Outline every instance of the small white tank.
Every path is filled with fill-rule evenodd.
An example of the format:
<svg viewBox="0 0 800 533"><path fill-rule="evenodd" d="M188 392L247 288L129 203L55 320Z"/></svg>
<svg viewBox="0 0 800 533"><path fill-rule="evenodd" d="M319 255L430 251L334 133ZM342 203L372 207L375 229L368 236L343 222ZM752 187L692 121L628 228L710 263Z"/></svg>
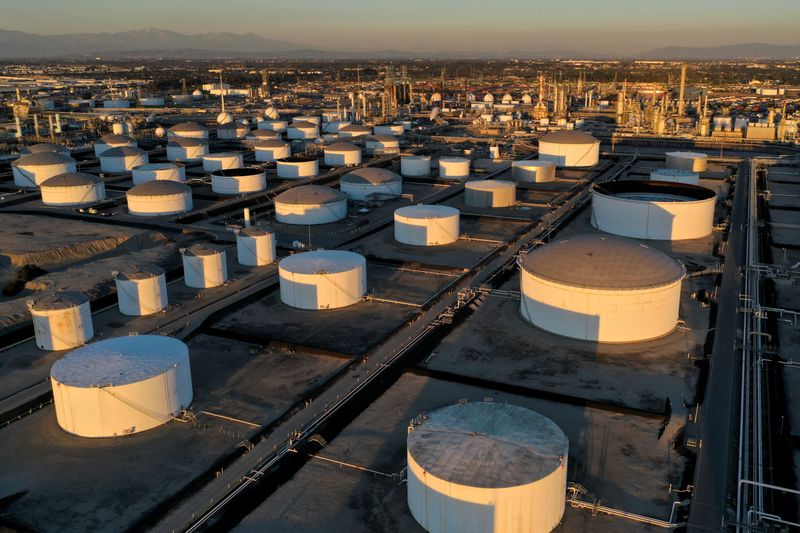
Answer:
<svg viewBox="0 0 800 533"><path fill-rule="evenodd" d="M464 179L470 177L470 159L459 157L439 157L439 175L441 178L452 179Z"/></svg>
<svg viewBox="0 0 800 533"><path fill-rule="evenodd" d="M666 152L665 166L669 169L681 169L699 173L707 171L708 155L703 153L687 152Z"/></svg>
<svg viewBox="0 0 800 533"><path fill-rule="evenodd" d="M374 126L373 130L375 135L383 135L398 136L402 136L404 132L404 128L402 124L383 124Z"/></svg>
<svg viewBox="0 0 800 533"><path fill-rule="evenodd" d="M167 180L156 180L146 182L135 186L126 192L126 196L129 214L137 216L158 216L183 213L192 209L192 197L191 188L181 183Z"/></svg>
<svg viewBox="0 0 800 533"><path fill-rule="evenodd" d="M104 182L94 175L85 173L68 173L52 177L46 180L41 184L40 189L43 204L51 206L70 206L92 204L105 199L105 187Z"/></svg>
<svg viewBox="0 0 800 533"><path fill-rule="evenodd" d="M519 183L541 183L554 181L556 178L556 167L555 163L551 161L535 160L524 160L520 161L513 161L511 175L513 180Z"/></svg>
<svg viewBox="0 0 800 533"><path fill-rule="evenodd" d="M354 166L362 163L361 149L357 146L351 143L343 142L337 142L324 148L324 161L326 165L333 166Z"/></svg>
<svg viewBox="0 0 800 533"><path fill-rule="evenodd" d="M372 133L372 129L366 126L360 125L351 124L351 125L341 127L338 132L340 138L345 139L364 136L371 135Z"/></svg>
<svg viewBox="0 0 800 533"><path fill-rule="evenodd" d="M368 153L377 156L387 154L395 154L400 152L400 141L397 137L386 135L374 135L367 138L365 142L365 148Z"/></svg>
<svg viewBox="0 0 800 533"><path fill-rule="evenodd" d="M137 147L137 142L132 138L125 135L117 134L110 135L106 135L98 139L94 144L94 150L95 156L100 157L104 152L113 148L122 147L124 146Z"/></svg>
<svg viewBox="0 0 800 533"><path fill-rule="evenodd" d="M257 129L250 132L245 139L248 143L256 143L260 141L272 140L282 138L280 133L263 129Z"/></svg>
<svg viewBox="0 0 800 533"><path fill-rule="evenodd" d="M27 301L31 313L37 346L44 350L64 350L83 345L94 337L94 333L89 299L85 294L73 292L61 292L47 295Z"/></svg>
<svg viewBox="0 0 800 533"><path fill-rule="evenodd" d="M276 260L276 243L275 236L273 232L257 228L245 228L238 231L237 236L237 257L239 264L247 266L263 266L272 263Z"/></svg>
<svg viewBox="0 0 800 533"><path fill-rule="evenodd" d="M297 157L288 157L277 161L277 177L284 179L296 179L316 176L319 172L319 162L316 158L296 156Z"/></svg>
<svg viewBox="0 0 800 533"><path fill-rule="evenodd" d="M149 181L162 180L176 181L181 183L186 180L185 173L185 166L179 163L152 163L138 166L132 169L132 179L135 186Z"/></svg>
<svg viewBox="0 0 800 533"><path fill-rule="evenodd" d="M277 139L265 140L257 141L254 145L255 160L259 162L274 162L280 159L283 159L291 157L291 146L284 141Z"/></svg>
<svg viewBox="0 0 800 533"><path fill-rule="evenodd" d="M423 177L430 176L431 170L431 160L430 156L412 155L403 155L401 158L400 165L401 175L405 177Z"/></svg>
<svg viewBox="0 0 800 533"><path fill-rule="evenodd" d="M115 279L120 313L129 316L142 316L156 313L166 308L168 304L168 295L164 269L156 265L143 265L130 267L117 274Z"/></svg>
<svg viewBox="0 0 800 533"><path fill-rule="evenodd" d="M105 173L121 173L131 171L134 167L147 164L149 163L149 157L148 152L139 148L130 146L122 146L109 149L103 152L100 156L100 161L101 171Z"/></svg>
<svg viewBox="0 0 800 533"><path fill-rule="evenodd" d="M481 180L467 182L465 186L465 201L466 205L474 207L487 208L508 207L514 205L516 201L516 184L513 182L498 180Z"/></svg>
<svg viewBox="0 0 800 533"><path fill-rule="evenodd" d="M287 122L282 120L264 120L263 122L259 122L257 126L258 130L266 130L276 132L285 132L287 128Z"/></svg>
<svg viewBox="0 0 800 533"><path fill-rule="evenodd" d="M250 131L249 126L240 123L233 122L220 125L217 129L217 139L233 140L244 139Z"/></svg>
<svg viewBox="0 0 800 533"><path fill-rule="evenodd" d="M170 161L189 162L200 161L204 155L208 155L208 144L200 139L188 138L174 138L167 143L166 149L167 159Z"/></svg>
<svg viewBox="0 0 800 533"><path fill-rule="evenodd" d="M450 244L458 240L460 231L460 210L448 206L436 205L414 205L397 209L394 213L394 235L396 240L401 243L419 246L430 246Z"/></svg>
<svg viewBox="0 0 800 533"><path fill-rule="evenodd" d="M221 170L214 171L211 175L212 191L218 194L242 194L256 192L265 190L267 181L265 171L255 168L235 168L231 169Z"/></svg>
<svg viewBox="0 0 800 533"><path fill-rule="evenodd" d="M322 250L299 253L289 256L279 262L280 293L282 302L292 307L315 310L340 308L358 303L366 293L367 286L366 277L366 259L362 256L352 252L337 250Z"/></svg>
<svg viewBox="0 0 800 533"><path fill-rule="evenodd" d="M293 140L314 139L319 137L319 130L316 124L309 122L294 122L287 127L287 138Z"/></svg>
<svg viewBox="0 0 800 533"><path fill-rule="evenodd" d="M206 172L211 172L219 170L236 169L243 167L243 154L236 152L224 152L222 153L218 153L208 154L203 156L203 170Z"/></svg>
<svg viewBox="0 0 800 533"><path fill-rule="evenodd" d="M699 185L700 176L698 172L682 169L673 169L663 168L651 171L650 176L651 180L672 182L686 184L695 185Z"/></svg>
<svg viewBox="0 0 800 533"><path fill-rule="evenodd" d="M223 285L227 280L227 273L226 252L214 246L205 244L196 244L181 250L185 283L187 287L198 288L209 288Z"/></svg>

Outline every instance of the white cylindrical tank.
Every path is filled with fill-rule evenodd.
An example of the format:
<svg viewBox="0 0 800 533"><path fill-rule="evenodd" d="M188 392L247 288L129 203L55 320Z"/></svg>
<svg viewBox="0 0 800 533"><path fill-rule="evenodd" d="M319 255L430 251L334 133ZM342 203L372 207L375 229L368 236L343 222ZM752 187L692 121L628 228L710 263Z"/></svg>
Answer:
<svg viewBox="0 0 800 533"><path fill-rule="evenodd" d="M274 201L276 219L280 222L291 224L310 225L331 223L345 218L347 214L347 195L325 186L313 185L305 185L292 188L278 195Z"/></svg>
<svg viewBox="0 0 800 533"><path fill-rule="evenodd" d="M297 156L295 157L286 157L277 161L277 177L284 179L296 179L316 176L319 171L319 162L316 158Z"/></svg>
<svg viewBox="0 0 800 533"><path fill-rule="evenodd" d="M400 140L396 137L388 135L374 135L367 138L365 142L365 148L368 153L374 155L395 154L400 152Z"/></svg>
<svg viewBox="0 0 800 533"><path fill-rule="evenodd" d="M699 173L683 169L672 169L662 168L651 171L650 176L650 180L680 183L694 185L698 185L700 177Z"/></svg>
<svg viewBox="0 0 800 533"><path fill-rule="evenodd" d="M217 138L230 140L243 139L246 137L250 130L248 125L235 122L228 123L217 126Z"/></svg>
<svg viewBox="0 0 800 533"><path fill-rule="evenodd" d="M208 128L197 123L193 122L183 122L169 128L168 133L169 137L181 138L208 139Z"/></svg>
<svg viewBox="0 0 800 533"><path fill-rule="evenodd" d="M124 146L137 147L137 142L132 138L125 135L106 135L94 142L94 150L95 156L99 157L106 151L110 149Z"/></svg>
<svg viewBox="0 0 800 533"><path fill-rule="evenodd" d="M154 428L166 423L191 404L193 395L188 347L185 343L172 337L156 335L140 335L105 339L74 350L53 365L50 374L57 420L60 427L71 434L84 437L107 437L124 436Z"/></svg>
<svg viewBox="0 0 800 533"><path fill-rule="evenodd" d="M156 265L142 265L129 267L116 275L116 282L119 310L123 315L132 316L143 316L156 313L166 308L168 304L168 294L164 269Z"/></svg>
<svg viewBox="0 0 800 533"><path fill-rule="evenodd" d="M498 180L477 180L468 182L465 184L465 202L467 206L486 208L506 207L513 206L516 201L516 185L514 182Z"/></svg>
<svg viewBox="0 0 800 533"><path fill-rule="evenodd" d="M264 129L257 129L249 132L245 140L249 143L256 143L260 141L280 139L281 135L280 133Z"/></svg>
<svg viewBox="0 0 800 533"><path fill-rule="evenodd" d="M89 204L99 202L105 199L105 183L95 175L84 173L68 173L52 177L44 181L40 186L40 190L43 204L51 206L72 206Z"/></svg>
<svg viewBox="0 0 800 533"><path fill-rule="evenodd" d="M313 139L317 138L319 135L319 130L316 124L309 122L292 122L287 128L287 138L292 140Z"/></svg>
<svg viewBox="0 0 800 533"><path fill-rule="evenodd" d="M403 124L383 124L374 126L373 130L375 135L403 136L404 132Z"/></svg>
<svg viewBox="0 0 800 533"><path fill-rule="evenodd" d="M556 180L555 165L552 161L532 160L512 161L511 177L515 181L521 183L537 183L550 182Z"/></svg>
<svg viewBox="0 0 800 533"><path fill-rule="evenodd" d="M590 167L596 165L599 161L599 153L600 141L594 137L584 132L576 130L567 130L550 133L539 139L539 159L545 161L552 161L557 167Z"/></svg>
<svg viewBox="0 0 800 533"><path fill-rule="evenodd" d="M40 144L31 145L23 147L19 152L21 156L40 153L56 152L68 156L71 154L70 150L66 147L52 143L38 143Z"/></svg>
<svg viewBox="0 0 800 533"><path fill-rule="evenodd" d="M181 183L168 180L155 180L136 185L127 191L126 196L129 214L137 216L158 216L183 213L192 209L192 197L191 188Z"/></svg>
<svg viewBox="0 0 800 533"><path fill-rule="evenodd" d="M257 228L245 228L238 231L237 236L237 257L239 264L249 266L263 266L271 263L276 260L276 240L273 232Z"/></svg>
<svg viewBox="0 0 800 533"><path fill-rule="evenodd" d="M470 177L470 159L459 157L439 157L439 175L441 178L454 179L462 179Z"/></svg>
<svg viewBox="0 0 800 533"><path fill-rule="evenodd" d="M257 141L254 145L255 160L259 162L274 162L280 159L285 159L291 157L291 146L284 141L277 139L265 140Z"/></svg>
<svg viewBox="0 0 800 533"><path fill-rule="evenodd" d="M181 182L186 181L185 172L185 166L179 163L152 163L144 165L138 166L132 169L132 179L135 186L149 181L162 180L167 180Z"/></svg>
<svg viewBox="0 0 800 533"><path fill-rule="evenodd" d="M167 160L175 162L189 162L200 161L204 155L208 154L208 144L203 140L191 138L174 138L167 143L166 148Z"/></svg>
<svg viewBox="0 0 800 533"><path fill-rule="evenodd" d="M162 97L144 97L139 99L139 105L143 107L163 107L165 104L165 99Z"/></svg>
<svg viewBox="0 0 800 533"><path fill-rule="evenodd" d="M358 303L366 293L367 288L366 273L366 259L362 256L352 252L336 250L322 250L299 253L289 256L279 262L280 293L282 302L290 306L302 309L335 309Z"/></svg>
<svg viewBox="0 0 800 533"><path fill-rule="evenodd" d="M552 242L533 251L520 260L522 293L520 311L523 318L536 326L556 334L578 339L601 342L638 342L661 337L673 331L677 325L681 293L681 283L686 271L682 264L659 251L634 241L613 236L593 235L580 235Z"/></svg>
<svg viewBox="0 0 800 533"><path fill-rule="evenodd" d="M699 173L707 171L708 155L703 153L687 152L667 152L665 166L669 169L681 169Z"/></svg>
<svg viewBox="0 0 800 533"><path fill-rule="evenodd" d="M714 211L717 196L712 190L692 185L648 180L625 180L593 185L592 191L592 224L601 231L627 237L658 240L678 240L702 238L711 234L713 229Z"/></svg>
<svg viewBox="0 0 800 533"><path fill-rule="evenodd" d="M400 167L401 175L405 177L423 177L430 176L431 170L431 156L411 155L401 155Z"/></svg>
<svg viewBox="0 0 800 533"><path fill-rule="evenodd" d="M340 130L345 127L351 125L351 122L345 121L333 120L323 124L323 131L326 133L339 133Z"/></svg>
<svg viewBox="0 0 800 533"><path fill-rule="evenodd" d="M394 213L394 235L396 240L402 243L420 246L429 246L450 244L458 240L460 229L460 211L452 207L440 205L414 205L397 209Z"/></svg>
<svg viewBox="0 0 800 533"><path fill-rule="evenodd" d="M185 283L187 287L198 288L210 288L222 285L227 282L227 271L226 252L214 246L205 244L196 244L181 250Z"/></svg>
<svg viewBox="0 0 800 533"><path fill-rule="evenodd" d="M407 489L408 505L413 517L426 530L432 533L547 533L559 526L565 510L565 496L567 482L568 438L554 422L538 413L515 405L498 402L464 402L435 410L414 419L408 429L407 444Z"/></svg>
<svg viewBox="0 0 800 533"><path fill-rule="evenodd" d="M73 348L86 343L94 337L94 333L89 299L85 294L73 292L57 292L27 301L31 313L37 346L41 349L48 350L63 350Z"/></svg>
<svg viewBox="0 0 800 533"><path fill-rule="evenodd" d="M292 117L292 123L302 122L306 122L311 123L319 127L321 123L321 117L316 115L300 115Z"/></svg>
<svg viewBox="0 0 800 533"><path fill-rule="evenodd" d="M144 165L149 163L149 157L148 152L139 148L130 146L123 146L106 150L100 157L100 163L101 171L105 173L120 173L129 171L137 166Z"/></svg>
<svg viewBox="0 0 800 533"><path fill-rule="evenodd" d="M266 175L263 170L255 168L237 168L214 171L211 175L212 191L218 194L242 194L256 192L266 189Z"/></svg>
<svg viewBox="0 0 800 533"><path fill-rule="evenodd" d="M286 131L288 125L286 121L280 120L267 120L258 123L257 128L260 130L266 130L276 132L282 132Z"/></svg>
<svg viewBox="0 0 800 533"><path fill-rule="evenodd" d="M33 188L37 187L46 180L50 178L61 174L77 172L77 162L70 156L55 152L41 152L23 156L11 163L15 186L23 188Z"/></svg>
<svg viewBox="0 0 800 533"><path fill-rule="evenodd" d="M349 125L341 127L338 132L340 138L345 139L364 136L371 135L372 133L372 129L366 126L354 124Z"/></svg>
<svg viewBox="0 0 800 533"><path fill-rule="evenodd" d="M211 172L219 170L236 169L243 167L243 154L236 152L224 152L222 153L216 153L208 154L203 156L203 170L207 172Z"/></svg>
<svg viewBox="0 0 800 533"><path fill-rule="evenodd" d="M324 148L324 161L326 165L333 166L351 166L361 164L362 159L361 154L361 149L357 146L351 143L345 142L339 142L330 145Z"/></svg>
<svg viewBox="0 0 800 533"><path fill-rule="evenodd" d="M387 169L374 167L366 167L351 171L340 178L340 189L351 200L363 201L371 198L378 199L388 197L395 197L402 194L402 180L401 176Z"/></svg>

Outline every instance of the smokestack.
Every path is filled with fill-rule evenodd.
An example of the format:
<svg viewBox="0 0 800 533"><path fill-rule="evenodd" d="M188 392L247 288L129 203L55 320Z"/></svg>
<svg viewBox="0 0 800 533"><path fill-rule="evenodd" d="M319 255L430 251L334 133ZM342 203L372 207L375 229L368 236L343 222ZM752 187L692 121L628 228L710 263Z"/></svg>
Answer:
<svg viewBox="0 0 800 533"><path fill-rule="evenodd" d="M250 209L248 208L244 208L243 212L244 222L245 228L250 228L251 226L251 216Z"/></svg>
<svg viewBox="0 0 800 533"><path fill-rule="evenodd" d="M22 133L21 124L20 120L18 116L15 116L16 134L17 135L15 135L17 139L21 139L22 137Z"/></svg>
<svg viewBox="0 0 800 533"><path fill-rule="evenodd" d="M684 116L685 106L684 100L685 94L686 70L686 63L683 63L681 69L681 74L679 94L678 105L678 116Z"/></svg>

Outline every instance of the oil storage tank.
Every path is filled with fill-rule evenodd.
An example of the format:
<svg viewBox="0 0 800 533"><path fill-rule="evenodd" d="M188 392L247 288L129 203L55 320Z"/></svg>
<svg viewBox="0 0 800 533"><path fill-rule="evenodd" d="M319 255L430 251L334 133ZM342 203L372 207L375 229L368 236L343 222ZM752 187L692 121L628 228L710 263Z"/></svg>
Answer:
<svg viewBox="0 0 800 533"><path fill-rule="evenodd" d="M276 260L276 241L274 232L263 229L252 227L240 229L237 233L237 257L239 264L247 266L263 266L271 263Z"/></svg>
<svg viewBox="0 0 800 533"><path fill-rule="evenodd" d="M53 365L50 374L57 420L60 427L69 433L84 437L111 437L128 435L157 427L169 421L190 405L193 396L189 354L186 344L172 337L156 335L141 335L105 339L72 351Z"/></svg>
<svg viewBox="0 0 800 533"><path fill-rule="evenodd" d="M667 152L665 156L665 166L669 169L681 169L699 173L707 171L708 155L703 153L689 152Z"/></svg>
<svg viewBox="0 0 800 533"><path fill-rule="evenodd" d="M201 139L208 139L208 128L195 122L183 122L169 128L168 133L169 137Z"/></svg>
<svg viewBox="0 0 800 533"><path fill-rule="evenodd" d="M150 163L132 168L132 180L135 186L149 181L162 180L174 181L183 183L186 179L185 172L185 165L178 163L171 162L169 163Z"/></svg>
<svg viewBox="0 0 800 533"><path fill-rule="evenodd" d="M279 139L270 139L266 140L258 140L254 145L255 160L259 162L274 162L280 159L283 159L291 157L291 146L287 143Z"/></svg>
<svg viewBox="0 0 800 533"><path fill-rule="evenodd" d="M516 201L516 184L513 182L498 180L478 180L465 183L465 202L467 206L486 208L508 207L514 205Z"/></svg>
<svg viewBox="0 0 800 533"><path fill-rule="evenodd" d="M297 156L283 158L277 161L277 177L284 179L293 179L306 178L316 176L319 172L319 161L315 157Z"/></svg>
<svg viewBox="0 0 800 533"><path fill-rule="evenodd" d="M400 140L396 137L388 135L373 135L365 139L365 148L368 153L376 156L390 154L395 154L400 152Z"/></svg>
<svg viewBox="0 0 800 533"><path fill-rule="evenodd" d="M226 251L210 244L195 244L187 248L181 249L185 283L187 287L198 288L210 288L224 284L227 280Z"/></svg>
<svg viewBox="0 0 800 533"><path fill-rule="evenodd" d="M470 177L470 159L459 157L441 157L439 160L439 175L441 178L452 179L464 179Z"/></svg>
<svg viewBox="0 0 800 533"><path fill-rule="evenodd" d="M67 173L73 173L77 172L77 163L72 157L56 152L39 152L21 157L11 164L14 181L15 186L23 188L33 188L37 187L46 180L54 176Z"/></svg>
<svg viewBox="0 0 800 533"><path fill-rule="evenodd" d="M661 168L650 171L650 180L689 184L692 185L698 185L700 178L699 173L690 170Z"/></svg>
<svg viewBox="0 0 800 533"><path fill-rule="evenodd" d="M26 146L21 149L19 153L22 156L38 153L54 152L64 154L62 155L70 156L71 152L67 147L52 143L39 143L32 145Z"/></svg>
<svg viewBox="0 0 800 533"><path fill-rule="evenodd" d="M440 205L424 205L420 204L397 209L394 213L394 236L397 241L406 244L421 246L430 246L450 244L458 240L460 229L460 213L458 209L452 207Z"/></svg>
<svg viewBox="0 0 800 533"><path fill-rule="evenodd" d="M191 188L181 183L167 180L149 181L133 187L127 191L126 196L129 213L136 216L159 216L182 213L192 209L192 197Z"/></svg>
<svg viewBox="0 0 800 533"><path fill-rule="evenodd" d="M377 199L398 196L402 194L402 180L401 176L387 169L375 167L366 167L351 171L340 178L340 189L349 199L363 201L372 198Z"/></svg>
<svg viewBox="0 0 800 533"><path fill-rule="evenodd" d="M208 144L204 141L200 139L190 138L174 138L166 144L166 150L167 160L174 162L191 162L200 161L204 155L208 155Z"/></svg>
<svg viewBox="0 0 800 533"><path fill-rule="evenodd" d="M224 170L217 170L211 173L212 191L219 194L242 194L261 191L266 189L266 175L263 170L256 168L233 168Z"/></svg>
<svg viewBox="0 0 800 533"><path fill-rule="evenodd" d="M274 201L276 219L280 222L291 224L313 225L329 223L344 219L347 214L347 196L343 193L326 186L312 185L305 185L292 188L278 195Z"/></svg>
<svg viewBox="0 0 800 533"><path fill-rule="evenodd" d="M100 161L101 171L107 173L121 173L131 171L134 167L147 164L149 163L149 157L148 152L139 148L131 146L122 146L113 148L107 150L99 157Z"/></svg>
<svg viewBox="0 0 800 533"><path fill-rule="evenodd" d="M57 292L29 300L27 304L32 317L36 343L39 348L46 350L66 350L83 344L94 338L94 333L89 299L85 294L74 292Z"/></svg>
<svg viewBox="0 0 800 533"><path fill-rule="evenodd" d="M496 402L465 402L438 409L415 418L409 425L407 439L407 500L412 516L427 531L433 533L540 533L551 531L559 525L564 514L569 444L566 435L554 422L534 411L511 404Z"/></svg>
<svg viewBox="0 0 800 533"><path fill-rule="evenodd" d="M232 169L237 169L243 167L243 154L236 152L222 152L218 153L208 154L203 156L203 170L207 172L211 172L219 170Z"/></svg>
<svg viewBox="0 0 800 533"><path fill-rule="evenodd" d="M301 140L314 139L319 137L319 129L318 125L311 122L299 121L301 122L294 122L288 125L286 133L287 133L287 138L293 140Z"/></svg>
<svg viewBox="0 0 800 533"><path fill-rule="evenodd" d="M430 156L414 155L401 155L400 167L401 175L405 177L423 177L430 176L431 172L431 160Z"/></svg>
<svg viewBox="0 0 800 533"><path fill-rule="evenodd" d="M377 135L403 136L405 130L402 124L383 124L379 125L375 125L373 129L376 136Z"/></svg>
<svg viewBox="0 0 800 533"><path fill-rule="evenodd" d="M538 160L523 160L512 162L511 176L514 181L521 183L541 183L554 181L556 179L555 164L553 161Z"/></svg>
<svg viewBox="0 0 800 533"><path fill-rule="evenodd" d="M249 126L238 122L229 122L218 126L216 131L218 139L229 140L240 140L245 138L250 131Z"/></svg>
<svg viewBox="0 0 800 533"><path fill-rule="evenodd" d="M588 133L576 130L564 130L550 133L539 139L539 160L552 162L559 167L590 167L596 165L599 161L599 153L600 141Z"/></svg>
<svg viewBox="0 0 800 533"><path fill-rule="evenodd" d="M356 124L350 124L350 125L341 127L338 132L340 138L345 139L366 136L372 134L372 130L370 127Z"/></svg>
<svg viewBox="0 0 800 533"><path fill-rule="evenodd" d="M166 308L168 304L168 296L164 269L156 265L147 264L132 266L116 274L115 279L120 313L129 316L141 316L153 314Z"/></svg>
<svg viewBox="0 0 800 533"><path fill-rule="evenodd" d="M65 173L45 180L40 186L41 197L44 205L55 206L74 206L95 203L105 199L105 184L99 177L86 173Z"/></svg>
<svg viewBox="0 0 800 533"><path fill-rule="evenodd" d="M257 128L261 130L266 130L276 132L285 132L287 128L287 122L282 120L265 120L257 124Z"/></svg>
<svg viewBox="0 0 800 533"><path fill-rule="evenodd" d="M360 147L351 143L343 142L336 142L324 148L324 161L326 165L333 166L350 166L359 165L362 160Z"/></svg>
<svg viewBox="0 0 800 533"><path fill-rule="evenodd" d="M133 138L123 135L108 134L101 137L94 143L94 150L95 156L99 157L106 151L110 149L124 146L137 147L137 143Z"/></svg>
<svg viewBox="0 0 800 533"><path fill-rule="evenodd" d="M536 249L520 259L521 275L521 315L527 321L550 332L577 339L604 342L637 342L661 337L673 331L677 324L682 284L686 269L681 263L657 250L635 241L618 237L591 234L575 236L552 242Z"/></svg>
<svg viewBox="0 0 800 533"><path fill-rule="evenodd" d="M714 212L717 196L712 190L693 185L647 180L626 180L597 184L592 187L592 224L601 231L627 237L657 240L674 240L695 239L705 237L713 232Z"/></svg>
<svg viewBox="0 0 800 533"><path fill-rule="evenodd" d="M362 256L352 252L337 250L321 250L295 254L282 259L279 264L280 291L281 299L287 305L302 309L331 309L345 307L359 302L366 293L366 259Z"/></svg>

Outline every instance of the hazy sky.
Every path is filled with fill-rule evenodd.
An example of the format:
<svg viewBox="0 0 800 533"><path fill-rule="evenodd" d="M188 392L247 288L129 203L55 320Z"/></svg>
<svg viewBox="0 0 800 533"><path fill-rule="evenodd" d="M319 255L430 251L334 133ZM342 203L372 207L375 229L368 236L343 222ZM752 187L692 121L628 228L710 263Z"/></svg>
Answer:
<svg viewBox="0 0 800 533"><path fill-rule="evenodd" d="M0 28L45 34L136 30L146 28L160 28L186 33L218 32L255 33L264 37L332 48L361 50L394 49L417 51L455 50L502 51L521 49L592 51L598 53L631 54L670 45L703 46L752 42L800 44L797 25L800 20L800 0L603 0L547 0L339 0L1 0Z"/></svg>

